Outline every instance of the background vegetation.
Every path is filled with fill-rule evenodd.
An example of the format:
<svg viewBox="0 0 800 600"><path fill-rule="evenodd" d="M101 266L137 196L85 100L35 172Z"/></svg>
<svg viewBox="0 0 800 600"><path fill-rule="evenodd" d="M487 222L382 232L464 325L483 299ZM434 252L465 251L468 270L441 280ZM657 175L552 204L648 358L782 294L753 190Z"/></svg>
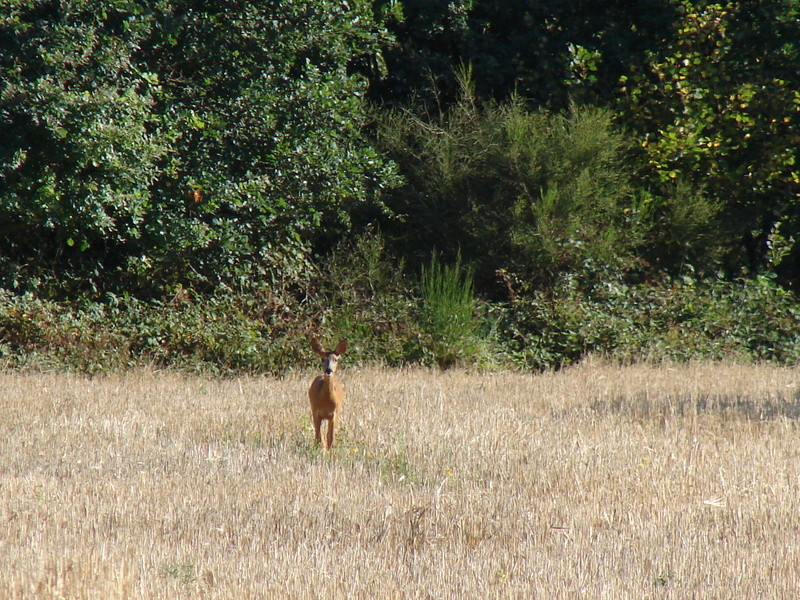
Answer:
<svg viewBox="0 0 800 600"><path fill-rule="evenodd" d="M456 2L117 0L0 0L0 350L8 365L95 371L148 363L219 372L283 371L304 356L303 337L310 329L354 339L353 360L547 368L599 353L622 360L730 357L795 362L800 351L797 293L800 279L800 72L800 5L796 0L717 2L678 0L604 3L461 0Z"/></svg>

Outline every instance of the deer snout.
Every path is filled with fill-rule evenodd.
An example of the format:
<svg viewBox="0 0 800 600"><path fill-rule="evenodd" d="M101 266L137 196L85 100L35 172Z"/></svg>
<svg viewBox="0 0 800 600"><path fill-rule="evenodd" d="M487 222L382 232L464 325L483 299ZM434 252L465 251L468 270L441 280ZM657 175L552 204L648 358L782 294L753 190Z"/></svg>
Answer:
<svg viewBox="0 0 800 600"><path fill-rule="evenodd" d="M331 375L333 373L332 369L328 368L327 367L324 371L325 375Z"/></svg>

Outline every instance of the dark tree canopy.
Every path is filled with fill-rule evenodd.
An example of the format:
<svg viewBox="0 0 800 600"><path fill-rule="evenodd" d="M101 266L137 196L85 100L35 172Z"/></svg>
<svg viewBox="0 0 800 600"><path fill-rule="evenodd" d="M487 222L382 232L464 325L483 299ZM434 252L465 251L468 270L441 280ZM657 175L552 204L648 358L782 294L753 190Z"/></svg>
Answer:
<svg viewBox="0 0 800 600"><path fill-rule="evenodd" d="M306 261L307 249L323 216L331 214L332 222L346 223L348 208L376 199L376 191L391 180L391 173L361 136L367 81L350 70L351 63L378 52L383 38L368 3L300 0L276 2L205 2L197 0L138 2L130 0L66 2L27 0L0 16L0 67L3 73L0 95L0 236L6 285L28 286L34 277L69 276L82 288L115 285L157 288L177 282L209 287L242 279L296 277Z"/></svg>
<svg viewBox="0 0 800 600"><path fill-rule="evenodd" d="M198 289L303 280L314 252L327 252L352 229L380 222L397 252L417 265L447 231L447 248L469 250L487 279L495 269L508 269L532 281L545 281L586 261L625 261L674 273L689 264L706 272L777 271L790 284L800 269L800 171L797 154L800 138L799 20L797 0L597 2L554 0L424 2L183 0L18 0L1 4L0 37L0 284L9 288L158 295L180 284ZM577 115L604 115L592 130L578 127ZM463 81L468 73L471 109L464 110Z"/></svg>

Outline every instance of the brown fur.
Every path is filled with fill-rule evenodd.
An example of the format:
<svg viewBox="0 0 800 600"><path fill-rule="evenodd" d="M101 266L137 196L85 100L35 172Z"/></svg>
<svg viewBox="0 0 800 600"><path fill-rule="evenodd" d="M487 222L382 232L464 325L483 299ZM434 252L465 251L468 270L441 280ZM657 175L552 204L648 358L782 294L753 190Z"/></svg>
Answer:
<svg viewBox="0 0 800 600"><path fill-rule="evenodd" d="M341 341L333 351L325 351L316 338L310 338L310 346L323 360L323 374L316 377L309 388L308 393L311 410L311 417L314 429L316 443L323 446L323 450L328 450L333 446L335 430L339 413L344 399L344 389L341 383L335 375L339 357L346 352L347 340ZM323 443L321 433L321 425L324 420L328 420L325 444Z"/></svg>

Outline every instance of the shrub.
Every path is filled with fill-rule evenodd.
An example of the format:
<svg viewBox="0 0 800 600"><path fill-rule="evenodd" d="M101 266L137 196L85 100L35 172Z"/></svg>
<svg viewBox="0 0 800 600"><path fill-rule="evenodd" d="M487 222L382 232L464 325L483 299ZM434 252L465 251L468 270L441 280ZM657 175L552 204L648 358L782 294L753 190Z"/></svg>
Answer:
<svg viewBox="0 0 800 600"><path fill-rule="evenodd" d="M463 267L460 252L452 265L443 265L434 253L428 267L423 266L421 273L421 288L423 304L424 350L439 367L448 367L458 363L467 364L474 364L479 354L479 346L476 332L475 309L476 303L473 290L473 269Z"/></svg>
<svg viewBox="0 0 800 600"><path fill-rule="evenodd" d="M306 301L310 316L305 326L332 341L348 337L352 342L348 348L348 364L377 360L393 366L422 360L423 354L420 320L420 303L406 274L403 262L386 251L384 237L377 230L367 229L359 235L344 239L329 256L320 258L317 273L310 287Z"/></svg>
<svg viewBox="0 0 800 600"><path fill-rule="evenodd" d="M624 362L739 359L793 364L800 361L800 304L770 276L735 281L684 276L637 284L627 283L619 273L586 265L579 273L563 276L547 291L518 288L512 303L475 302L469 271L458 261L449 265L434 257L423 272L417 296L400 263L386 253L381 235L370 232L341 244L334 255L320 260L318 273L298 295L279 288L259 295L228 290L200 297L180 288L168 299L142 301L128 296L107 298L106 303L66 303L0 291L0 359L6 368L64 370L94 373L146 365L219 375L239 373L279 373L313 364L305 336L312 331L329 341L350 338L348 365L377 361L389 365L415 363L465 367L497 365L544 369L572 364L593 353Z"/></svg>
<svg viewBox="0 0 800 600"><path fill-rule="evenodd" d="M375 202L382 185L391 185L393 171L363 139L365 81L354 64L378 53L386 40L367 1L196 2L192 0L47 2L24 0L4 4L0 16L0 68L3 74L0 111L0 285L59 299L84 294L98 301L109 291L154 299L179 283L211 293L219 286L271 285L290 279L303 280L311 245L316 241L323 220L339 232L348 229L350 209Z"/></svg>
<svg viewBox="0 0 800 600"><path fill-rule="evenodd" d="M564 116L528 110L518 97L504 103L477 104L468 80L464 80L461 100L440 120L398 111L387 111L381 119L377 136L378 143L398 165L406 183L387 194L386 203L400 218L387 222L386 229L391 241L416 265L424 264L435 247L445 260L454 260L458 250L475 269L476 282L481 291L500 292L495 274L502 267L531 281L550 282L557 274L576 269L585 259L606 262L628 257L641 242L643 229L637 218L631 186L622 161L626 145L624 137L612 127L612 114L602 109L574 107Z"/></svg>
<svg viewBox="0 0 800 600"><path fill-rule="evenodd" d="M5 291L0 291L0 354L7 367L35 369L67 369L90 373L111 369L122 369L133 365L126 337L112 325L112 320L106 308L97 304L74 306L36 298L30 294L18 296Z"/></svg>
<svg viewBox="0 0 800 600"><path fill-rule="evenodd" d="M629 284L607 272L601 279L595 271L562 278L550 293L525 294L510 305L495 307L494 312L499 320L504 348L513 361L536 368L545 368L573 363L590 354L600 354L620 361L655 360L717 360L729 358L772 361L791 364L800 360L800 306L795 298L769 277L731 281L714 278L698 279L688 276L672 278L649 284Z"/></svg>

